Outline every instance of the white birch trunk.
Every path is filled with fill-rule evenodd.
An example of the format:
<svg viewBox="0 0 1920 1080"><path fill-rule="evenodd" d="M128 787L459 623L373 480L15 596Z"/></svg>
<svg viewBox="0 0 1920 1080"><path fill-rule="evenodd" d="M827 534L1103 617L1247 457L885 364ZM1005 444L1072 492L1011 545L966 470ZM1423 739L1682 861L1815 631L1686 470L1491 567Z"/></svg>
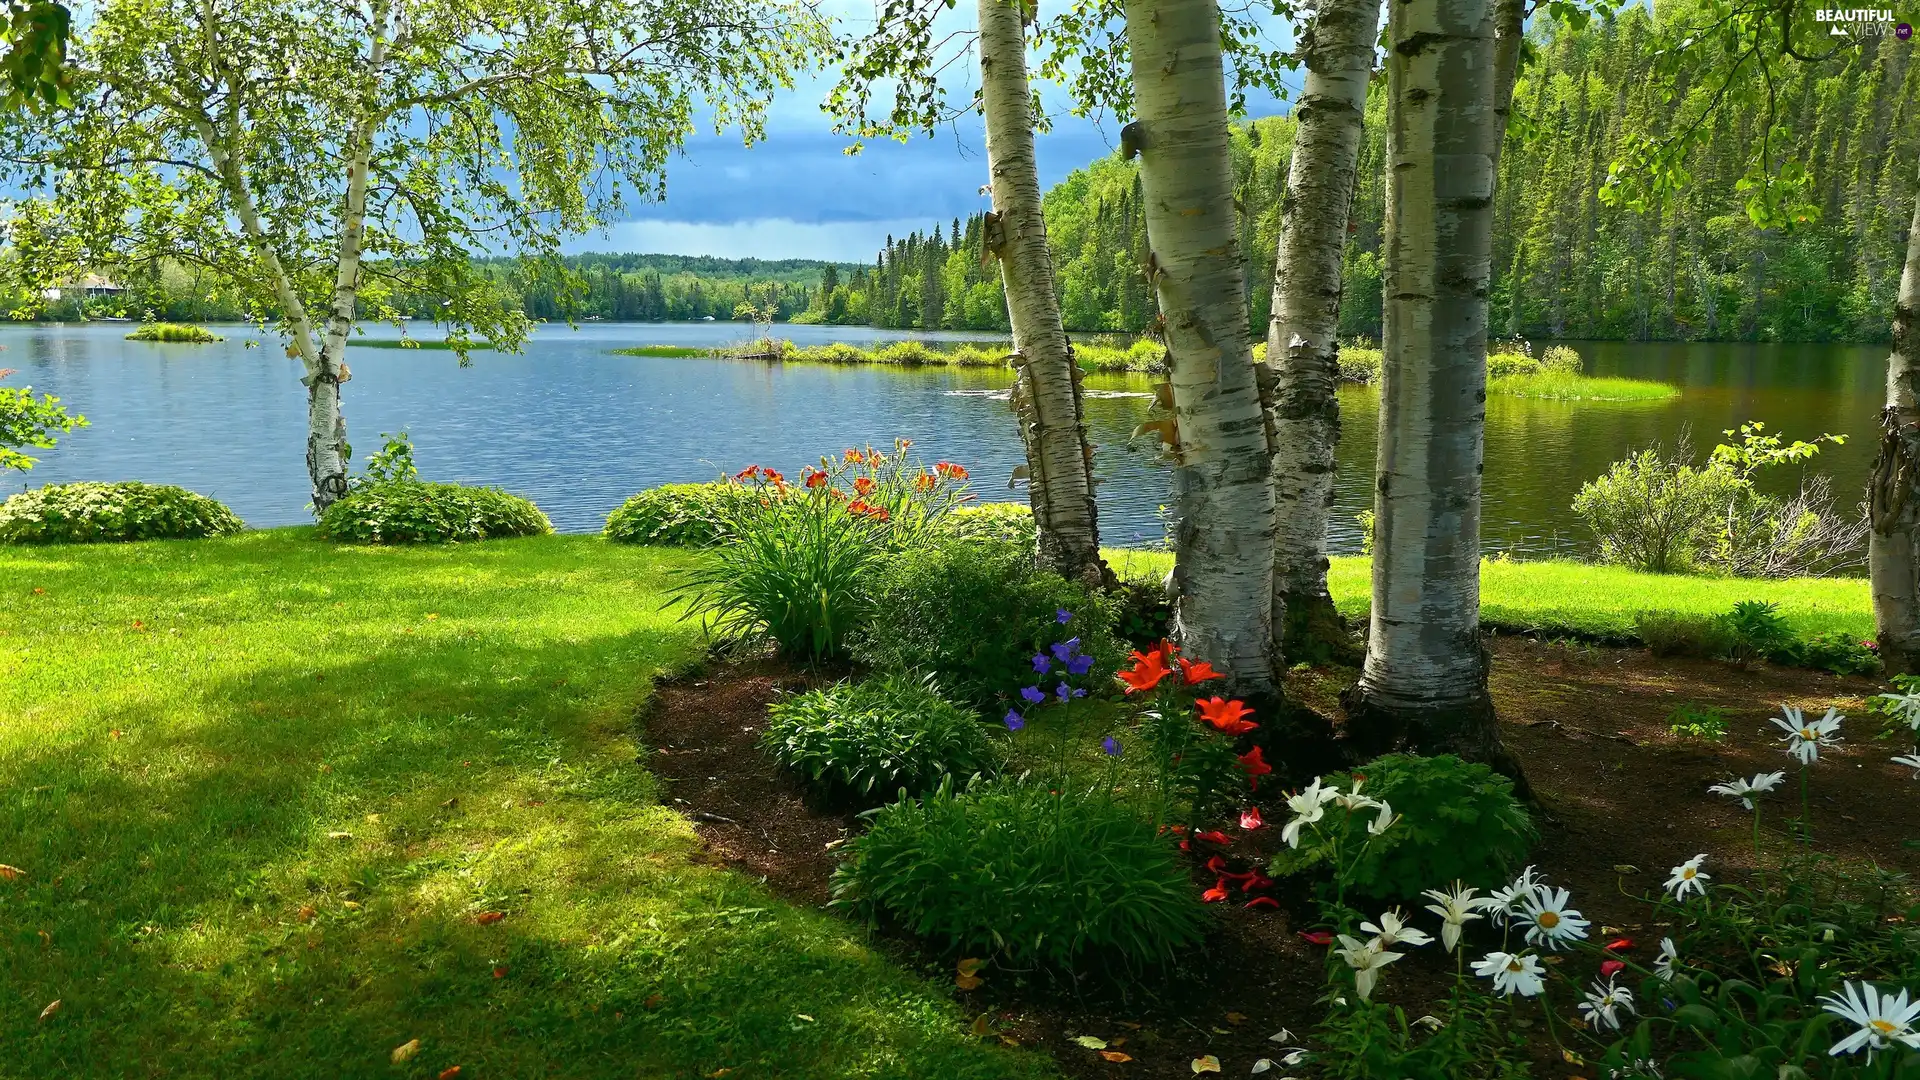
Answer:
<svg viewBox="0 0 1920 1080"><path fill-rule="evenodd" d="M1267 350L1274 432L1273 481L1277 522L1272 618L1280 657L1297 648L1306 654L1345 657L1353 652L1328 590L1327 525L1334 498L1335 452L1340 433L1338 327L1343 285L1343 259L1379 20L1378 0L1326 0L1304 35L1300 48L1307 70L1303 91L1294 109L1297 125L1282 213Z"/></svg>
<svg viewBox="0 0 1920 1080"><path fill-rule="evenodd" d="M1170 358L1175 512L1174 629L1188 655L1214 663L1239 694L1269 694L1276 689L1271 626L1274 515L1269 436L1250 348L1244 274L1233 195L1218 9L1214 0L1127 0L1126 19L1138 118L1123 134L1123 150L1136 147L1150 251L1147 272L1157 294Z"/></svg>
<svg viewBox="0 0 1920 1080"><path fill-rule="evenodd" d="M1879 651L1889 674L1920 673L1920 570L1920 357L1916 357L1916 317L1920 310L1920 193L1919 189L1895 309L1887 377L1887 402L1883 417L1884 436L1869 492L1872 527L1869 542L1869 566Z"/></svg>
<svg viewBox="0 0 1920 1080"><path fill-rule="evenodd" d="M1502 747L1487 685L1488 660L1479 636L1479 526L1485 404L1487 291L1490 277L1493 164L1499 133L1495 107L1492 0L1403 0L1390 6L1385 335L1377 464L1371 622L1367 656L1359 682L1345 695L1351 735L1363 744L1406 746L1424 753L1447 752L1495 764L1519 779L1517 768Z"/></svg>
<svg viewBox="0 0 1920 1080"><path fill-rule="evenodd" d="M988 237L1001 268L1019 376L1013 399L1027 458L1029 497L1036 529L1037 564L1095 589L1112 584L1113 576L1100 556L1091 448L1086 438L1079 372L1062 322L1046 235L1035 155L1022 9L1008 0L979 0L979 20L982 99L997 237Z"/></svg>

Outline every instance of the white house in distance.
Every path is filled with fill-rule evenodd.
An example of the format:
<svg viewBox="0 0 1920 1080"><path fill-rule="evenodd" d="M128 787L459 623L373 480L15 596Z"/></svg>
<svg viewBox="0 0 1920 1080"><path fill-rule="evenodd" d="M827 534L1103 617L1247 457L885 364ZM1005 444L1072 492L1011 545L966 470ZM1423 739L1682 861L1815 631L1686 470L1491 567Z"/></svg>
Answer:
<svg viewBox="0 0 1920 1080"><path fill-rule="evenodd" d="M97 274L87 274L76 282L43 290L43 298L49 301L57 301L67 297L87 299L118 296L124 294L127 290L110 280Z"/></svg>

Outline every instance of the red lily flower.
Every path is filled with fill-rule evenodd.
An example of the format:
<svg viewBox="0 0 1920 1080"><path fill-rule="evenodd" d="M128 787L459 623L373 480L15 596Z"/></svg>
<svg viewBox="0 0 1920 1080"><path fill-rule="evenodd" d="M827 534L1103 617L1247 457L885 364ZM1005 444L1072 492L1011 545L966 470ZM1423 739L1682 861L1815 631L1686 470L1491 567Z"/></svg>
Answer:
<svg viewBox="0 0 1920 1080"><path fill-rule="evenodd" d="M808 467L803 470L804 483L807 488L816 488L825 485L829 477L825 470Z"/></svg>
<svg viewBox="0 0 1920 1080"><path fill-rule="evenodd" d="M1202 893L1203 902L1207 903L1224 902L1229 895L1224 878L1213 887Z"/></svg>
<svg viewBox="0 0 1920 1080"><path fill-rule="evenodd" d="M1334 935L1329 931L1303 931L1297 932L1299 937L1312 944L1324 946L1330 946L1334 941Z"/></svg>
<svg viewBox="0 0 1920 1080"><path fill-rule="evenodd" d="M1218 830L1193 834L1195 839L1222 846L1230 845L1232 841L1230 837Z"/></svg>
<svg viewBox="0 0 1920 1080"><path fill-rule="evenodd" d="M1277 900L1268 896L1261 896L1255 898L1244 905L1245 908L1252 910L1277 910L1280 906Z"/></svg>
<svg viewBox="0 0 1920 1080"><path fill-rule="evenodd" d="M924 491L931 490L937 482L937 478L932 473L923 473L916 476L914 482L915 489L919 491Z"/></svg>
<svg viewBox="0 0 1920 1080"><path fill-rule="evenodd" d="M770 468L762 470L763 477L771 483L777 486L784 486L785 479L783 474Z"/></svg>
<svg viewBox="0 0 1920 1080"><path fill-rule="evenodd" d="M1217 672L1208 661L1190 661L1182 657L1178 662L1182 671L1183 679L1186 685L1193 685L1206 681L1225 678L1224 674Z"/></svg>
<svg viewBox="0 0 1920 1080"><path fill-rule="evenodd" d="M1602 978L1609 978L1626 968L1626 964L1622 961L1610 959L1602 962L1599 970Z"/></svg>
<svg viewBox="0 0 1920 1080"><path fill-rule="evenodd" d="M865 455L859 450L851 448L845 451L844 460L847 463L861 463L865 461Z"/></svg>
<svg viewBox="0 0 1920 1080"><path fill-rule="evenodd" d="M1205 865L1206 869L1219 875L1224 875L1228 872L1227 865L1223 857L1216 854L1209 859Z"/></svg>
<svg viewBox="0 0 1920 1080"><path fill-rule="evenodd" d="M1242 812L1240 816L1240 828L1245 831L1252 831L1264 827L1264 822L1260 810L1256 805Z"/></svg>
<svg viewBox="0 0 1920 1080"><path fill-rule="evenodd" d="M1190 852L1191 848L1190 841L1186 839L1181 839L1178 844L1178 849L1183 852Z"/></svg>
<svg viewBox="0 0 1920 1080"><path fill-rule="evenodd" d="M1242 885L1242 892L1247 893L1272 887L1274 883L1272 879L1256 871L1248 874L1246 879Z"/></svg>
<svg viewBox="0 0 1920 1080"><path fill-rule="evenodd" d="M1251 787L1257 789L1259 777L1269 774L1274 770L1264 760L1263 751L1261 747L1256 746L1246 754L1238 755L1239 762L1248 775Z"/></svg>
<svg viewBox="0 0 1920 1080"><path fill-rule="evenodd" d="M1165 666L1163 653L1158 649L1144 653L1137 650L1132 653L1134 667L1130 670L1118 672L1118 677L1127 687L1127 693L1150 691L1171 673Z"/></svg>
<svg viewBox="0 0 1920 1080"><path fill-rule="evenodd" d="M1623 937L1604 945L1604 951L1611 952L1618 952L1631 950L1634 946L1633 940Z"/></svg>
<svg viewBox="0 0 1920 1080"><path fill-rule="evenodd" d="M1202 719L1224 733L1237 736L1255 729L1260 726L1243 718L1252 712L1239 700L1227 700L1216 696L1210 699L1195 701Z"/></svg>

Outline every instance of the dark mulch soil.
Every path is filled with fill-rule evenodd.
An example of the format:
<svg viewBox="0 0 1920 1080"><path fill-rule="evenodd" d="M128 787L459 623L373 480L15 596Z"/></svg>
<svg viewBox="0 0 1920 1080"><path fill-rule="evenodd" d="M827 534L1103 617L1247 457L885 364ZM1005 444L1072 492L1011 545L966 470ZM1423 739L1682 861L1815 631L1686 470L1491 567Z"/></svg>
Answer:
<svg viewBox="0 0 1920 1080"><path fill-rule="evenodd" d="M1493 688L1507 742L1527 772L1544 812L1535 862L1595 922L1635 937L1639 959L1649 961L1662 929L1644 922L1650 909L1621 895L1658 892L1669 867L1702 851L1711 855L1707 868L1719 881L1740 880L1752 864L1750 818L1736 804L1705 791L1714 781L1789 767L1767 719L1786 701L1813 710L1835 705L1852 716L1841 748L1824 753L1813 779L1818 849L1845 858L1920 873L1911 808L1920 785L1886 758L1909 747L1871 739L1881 724L1865 714L1863 698L1884 688L1869 680L1814 672L1653 657L1644 651L1505 638L1493 639ZM1193 1058L1215 1054L1227 1075L1245 1076L1257 1058L1280 1056L1271 1036L1288 1028L1306 1042L1319 1018L1325 952L1295 934L1313 923L1305 891L1282 884L1278 912L1226 906L1208 951L1185 972L1149 985L1079 989L986 968L984 986L955 996L1000 1038L1047 1049L1069 1077L1190 1077ZM796 903L824 904L838 846L860 826L851 811L817 804L755 746L774 695L821 681L769 660L725 664L663 687L644 723L651 767L719 861L756 876ZM1451 980L1451 965L1435 944L1386 970L1378 996L1417 1015ZM1274 826L1249 834L1223 824L1235 841L1224 853L1236 870L1260 865L1279 842L1280 798L1270 793L1260 802ZM1729 737L1717 744L1674 738L1668 715L1683 701L1720 708L1729 718ZM1336 695L1351 671L1298 672L1289 689L1295 697L1337 718ZM905 963L950 979L955 959L883 930L878 941ZM1768 805L1768 844L1786 848L1785 820L1797 813L1797 791L1788 786ZM1070 1040L1093 1034L1134 1060L1115 1065ZM1543 1046L1537 1076L1592 1075L1550 1060ZM1200 864L1212 851L1195 853L1196 890L1214 883Z"/></svg>

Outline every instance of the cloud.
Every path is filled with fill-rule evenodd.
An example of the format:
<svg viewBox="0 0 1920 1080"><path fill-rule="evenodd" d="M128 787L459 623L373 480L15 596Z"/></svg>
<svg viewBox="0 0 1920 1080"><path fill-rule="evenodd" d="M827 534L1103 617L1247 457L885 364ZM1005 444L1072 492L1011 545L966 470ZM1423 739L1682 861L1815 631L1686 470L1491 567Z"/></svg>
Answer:
<svg viewBox="0 0 1920 1080"><path fill-rule="evenodd" d="M871 262L888 235L901 236L930 228L935 220L926 217L889 220L802 222L780 217L725 221L639 220L616 223L606 234L582 237L567 246L572 251L698 254L729 258L803 258L862 263Z"/></svg>

